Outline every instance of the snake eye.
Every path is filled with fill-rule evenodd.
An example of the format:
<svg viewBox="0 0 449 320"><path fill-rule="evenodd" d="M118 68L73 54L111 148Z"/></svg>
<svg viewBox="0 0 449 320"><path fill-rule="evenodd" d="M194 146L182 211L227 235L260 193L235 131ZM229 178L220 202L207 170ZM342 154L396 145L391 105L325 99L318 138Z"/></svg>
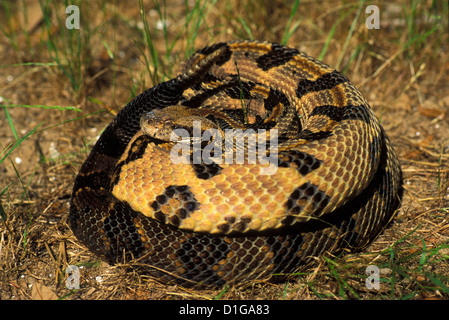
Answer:
<svg viewBox="0 0 449 320"><path fill-rule="evenodd" d="M140 124L141 128L148 125L148 124L151 120L156 118L154 112L151 111L151 112L146 113L141 116L140 120Z"/></svg>

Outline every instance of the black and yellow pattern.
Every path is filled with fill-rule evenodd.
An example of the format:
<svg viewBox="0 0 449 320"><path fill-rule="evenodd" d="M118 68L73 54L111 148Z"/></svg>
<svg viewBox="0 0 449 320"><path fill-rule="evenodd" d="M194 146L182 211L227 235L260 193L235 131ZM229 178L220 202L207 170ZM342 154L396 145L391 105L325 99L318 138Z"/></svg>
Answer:
<svg viewBox="0 0 449 320"><path fill-rule="evenodd" d="M385 133L363 96L345 76L326 65L294 49L267 42L236 41L216 44L200 50L184 63L179 76L145 91L123 108L102 135L83 165L75 182L70 211L70 222L75 235L89 248L112 263L123 258L139 258L141 263L148 265L148 271L163 280L186 284L217 285L295 271L324 253L346 248L360 249L371 241L385 228L399 206L402 193L402 176L398 160ZM192 134L194 121L201 121L201 131L212 128L224 133L228 129L265 129L269 134L276 130L278 139L277 170L271 174L260 174L262 165L257 163L193 162L175 164L169 156L174 144L167 138L174 129L181 128ZM242 146L233 145L234 151Z"/></svg>

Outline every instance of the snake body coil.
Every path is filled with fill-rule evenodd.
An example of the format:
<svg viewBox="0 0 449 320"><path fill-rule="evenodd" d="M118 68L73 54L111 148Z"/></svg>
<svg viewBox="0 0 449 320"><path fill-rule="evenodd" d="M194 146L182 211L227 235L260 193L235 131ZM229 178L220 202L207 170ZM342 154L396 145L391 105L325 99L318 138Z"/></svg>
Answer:
<svg viewBox="0 0 449 320"><path fill-rule="evenodd" d="M345 76L326 65L294 49L267 42L238 41L216 44L199 50L185 63L179 76L143 92L120 111L98 140L76 178L70 207L70 225L77 238L96 254L112 263L126 259L138 259L150 273L162 280L186 284L218 285L294 271L327 252L334 252L343 248L360 249L374 239L390 221L399 205L402 193L402 176L398 160L388 138L363 96ZM194 150L180 157L179 144L171 138L173 132L186 132L194 135L196 129L202 136L209 130L223 134L237 130L249 134L227 147L234 161L222 161L216 149L210 153L211 140L219 143L214 146L226 146L220 138L186 142L184 146L196 145L202 155L209 149L209 157L195 157ZM264 172L268 164L249 162L249 140L267 137L269 151L257 151L258 156L273 156L276 170ZM243 150L244 162L238 164L234 153ZM174 153L181 161L175 164ZM276 153L270 149L275 143Z"/></svg>

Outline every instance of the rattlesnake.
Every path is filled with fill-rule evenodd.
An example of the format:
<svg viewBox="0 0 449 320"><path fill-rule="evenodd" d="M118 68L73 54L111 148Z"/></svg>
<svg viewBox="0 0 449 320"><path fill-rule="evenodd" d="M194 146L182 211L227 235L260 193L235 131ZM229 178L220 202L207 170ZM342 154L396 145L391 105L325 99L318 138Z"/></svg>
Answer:
<svg viewBox="0 0 449 320"><path fill-rule="evenodd" d="M389 140L366 100L346 76L297 50L273 43L252 41L235 41L212 45L198 51L183 64L179 75L142 93L124 107L100 136L76 178L70 208L70 225L77 238L96 254L112 263L133 259L147 272L162 280L183 284L218 285L288 273L308 265L326 252L333 253L344 248L359 249L371 242L391 220L400 204L402 192L402 174L398 160ZM216 150L207 157L194 157L193 152L177 159L185 162L176 163L171 156L180 142L169 140L175 129L191 134L197 129L203 135L209 128L221 133L238 129L243 132L252 130L246 141L233 143L228 151L244 150L244 163L219 161ZM270 148L276 141L278 153L258 151L257 155L274 156L275 171L262 172L270 166L266 163L249 163L248 141L250 137L260 137L264 131ZM220 145L220 139L215 138L208 141L184 140L184 147L197 143L197 150L204 151L215 141ZM194 121L201 125L195 129Z"/></svg>

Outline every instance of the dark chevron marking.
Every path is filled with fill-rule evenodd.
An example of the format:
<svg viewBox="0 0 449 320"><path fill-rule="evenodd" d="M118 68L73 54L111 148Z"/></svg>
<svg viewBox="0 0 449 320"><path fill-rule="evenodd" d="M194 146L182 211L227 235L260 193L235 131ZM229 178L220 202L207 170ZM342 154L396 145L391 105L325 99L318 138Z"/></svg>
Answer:
<svg viewBox="0 0 449 320"><path fill-rule="evenodd" d="M324 74L315 81L304 79L300 79L297 86L296 93L299 99L306 94L323 90L328 90L333 88L339 84L349 82L348 78L338 72L334 70L333 72Z"/></svg>
<svg viewBox="0 0 449 320"><path fill-rule="evenodd" d="M266 71L271 68L286 64L295 56L299 54L299 50L284 47L278 44L272 44L271 51L263 55L256 59L258 67Z"/></svg>
<svg viewBox="0 0 449 320"><path fill-rule="evenodd" d="M213 45L197 51L197 53L205 55L209 55L221 48L226 46L226 50L216 62L216 65L220 66L227 62L231 57L232 53L227 43L221 42L223 43L218 43Z"/></svg>
<svg viewBox="0 0 449 320"><path fill-rule="evenodd" d="M304 176L314 170L318 169L322 165L322 161L309 154L308 153L296 150L292 150L288 151L283 151L279 153L279 162L278 167L290 167L293 163L297 166L297 170L300 174Z"/></svg>
<svg viewBox="0 0 449 320"><path fill-rule="evenodd" d="M197 178L206 180L211 178L217 175L221 172L222 168L217 164L213 162L210 164L200 163L202 164L195 164L191 161L193 169Z"/></svg>
<svg viewBox="0 0 449 320"><path fill-rule="evenodd" d="M315 107L310 114L310 117L320 115L324 115L328 117L332 120L338 122L345 120L361 120L367 123L370 123L370 116L366 107L362 105L356 106L350 104L343 107L339 107L331 105L324 105Z"/></svg>
<svg viewBox="0 0 449 320"><path fill-rule="evenodd" d="M324 131L312 132L311 130L307 129L302 131L301 131L299 135L298 134L297 139L314 140L318 140L326 138L332 135L332 132L330 131Z"/></svg>
<svg viewBox="0 0 449 320"><path fill-rule="evenodd" d="M118 183L118 180L120 177L121 168L125 165L138 159L142 158L149 143L151 138L145 135L142 135L135 140L130 147L128 152L128 156L123 160L117 163L116 167L114 171L114 179L111 183L112 187L113 186Z"/></svg>
<svg viewBox="0 0 449 320"><path fill-rule="evenodd" d="M326 207L330 200L329 196L327 196L325 192L318 189L318 187L314 185L309 182L302 185L294 190L290 195L285 205L289 213L282 222L284 224L291 224L295 218L295 216L302 212L304 207L303 203L308 204L310 201L314 207L313 209L316 210L316 209L321 210Z"/></svg>

